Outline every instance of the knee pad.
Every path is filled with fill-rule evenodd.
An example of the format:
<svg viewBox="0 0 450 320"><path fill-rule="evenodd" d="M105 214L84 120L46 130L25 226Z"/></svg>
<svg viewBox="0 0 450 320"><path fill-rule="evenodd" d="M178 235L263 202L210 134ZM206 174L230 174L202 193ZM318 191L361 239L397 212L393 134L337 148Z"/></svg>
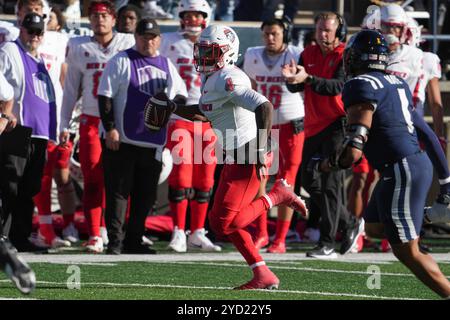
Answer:
<svg viewBox="0 0 450 320"><path fill-rule="evenodd" d="M194 189L194 195L193 200L195 200L199 203L208 203L210 199L212 193L212 189L211 189L207 191L203 191L196 189Z"/></svg>
<svg viewBox="0 0 450 320"><path fill-rule="evenodd" d="M186 199L192 199L193 193L193 189L189 188L175 189L171 187L169 187L169 200L172 202L178 203Z"/></svg>

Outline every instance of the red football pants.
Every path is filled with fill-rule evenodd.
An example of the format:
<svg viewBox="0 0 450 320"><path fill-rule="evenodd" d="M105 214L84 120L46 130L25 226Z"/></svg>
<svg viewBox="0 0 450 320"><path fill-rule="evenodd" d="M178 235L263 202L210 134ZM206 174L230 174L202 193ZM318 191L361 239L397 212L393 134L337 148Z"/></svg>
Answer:
<svg viewBox="0 0 450 320"><path fill-rule="evenodd" d="M269 209L268 204L261 198L254 200L259 188L260 184L256 174L255 165L225 164L223 168L218 186L215 195L213 207L209 214L210 225L214 232L218 234L228 235L232 242L250 265L263 260L258 251L255 247L250 233L244 229L249 224Z"/></svg>
<svg viewBox="0 0 450 320"><path fill-rule="evenodd" d="M279 168L278 172L277 179L285 179L290 185L294 186L297 173L301 164L304 139L304 132L294 134L293 127L291 123L288 123L280 125L276 125L271 128L279 130L279 141L280 155Z"/></svg>
<svg viewBox="0 0 450 320"><path fill-rule="evenodd" d="M100 121L99 117L82 114L80 117L80 123L79 158L84 181L83 204L84 212L88 223L89 233L90 237L100 236L100 228L102 217L102 211L105 206L105 198L104 189L103 170L101 158L102 151L98 128Z"/></svg>
<svg viewBox="0 0 450 320"><path fill-rule="evenodd" d="M215 156L214 149L216 138L209 122L192 122L181 120L176 120L170 126L168 132L168 140L166 147L171 151L174 162L172 171L169 176L168 181L170 188L177 190L192 188L197 191L209 192L214 184L214 173L217 161ZM190 228L193 231L204 227L208 206L208 202L200 203L194 199L190 202L191 219ZM180 229L184 230L185 226L188 200L186 199L179 202L170 202L171 210L174 214L174 224Z"/></svg>

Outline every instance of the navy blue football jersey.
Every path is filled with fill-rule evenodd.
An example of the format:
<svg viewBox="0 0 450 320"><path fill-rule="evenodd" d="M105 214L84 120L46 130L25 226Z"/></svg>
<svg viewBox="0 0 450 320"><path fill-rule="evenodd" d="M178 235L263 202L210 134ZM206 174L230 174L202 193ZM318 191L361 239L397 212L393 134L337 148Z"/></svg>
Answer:
<svg viewBox="0 0 450 320"><path fill-rule="evenodd" d="M370 102L374 107L374 111L372 123L367 143L364 148L364 153L371 165L376 169L380 169L386 164L396 162L405 157L416 153L420 151L418 140L412 119L410 109L412 105L412 97L410 91L406 82L396 76L374 71L356 77L346 82L343 90L342 97L345 108L357 104Z"/></svg>

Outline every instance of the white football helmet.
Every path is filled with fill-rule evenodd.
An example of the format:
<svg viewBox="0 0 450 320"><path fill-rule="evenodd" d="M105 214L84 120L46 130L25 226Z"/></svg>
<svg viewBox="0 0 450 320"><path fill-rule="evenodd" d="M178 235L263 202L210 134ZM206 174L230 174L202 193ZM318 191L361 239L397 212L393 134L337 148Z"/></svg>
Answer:
<svg viewBox="0 0 450 320"><path fill-rule="evenodd" d="M361 28L365 29L374 30L380 30L381 26L380 25L380 9L377 5L372 5L367 8L366 15L363 19L363 21L361 25Z"/></svg>
<svg viewBox="0 0 450 320"><path fill-rule="evenodd" d="M380 20L381 31L385 37L389 45L397 43L403 44L406 41L407 25L408 18L403 8L396 4L389 4L381 7L380 12ZM398 37L390 33L390 27L395 27L397 26L402 27L401 35Z"/></svg>
<svg viewBox="0 0 450 320"><path fill-rule="evenodd" d="M421 34L423 26L418 24L418 22L414 19L412 17L408 16L408 21L407 26L408 30L407 35L407 39L406 41L408 45L419 47L422 41Z"/></svg>
<svg viewBox="0 0 450 320"><path fill-rule="evenodd" d="M194 46L194 61L197 72L208 74L223 68L224 66L234 64L237 62L239 54L239 39L235 31L231 27L220 25L212 25L203 30Z"/></svg>
<svg viewBox="0 0 450 320"><path fill-rule="evenodd" d="M178 15L180 19L180 25L183 32L196 35L198 34L209 25L211 13L211 8L206 0L180 0L178 7ZM198 12L202 13L204 18L203 22L193 25L190 21L184 20L183 14L186 12Z"/></svg>

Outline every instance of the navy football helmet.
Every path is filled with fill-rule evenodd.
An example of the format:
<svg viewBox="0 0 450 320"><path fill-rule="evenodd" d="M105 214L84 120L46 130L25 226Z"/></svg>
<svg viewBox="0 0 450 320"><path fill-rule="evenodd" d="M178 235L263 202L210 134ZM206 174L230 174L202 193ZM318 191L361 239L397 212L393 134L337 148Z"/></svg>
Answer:
<svg viewBox="0 0 450 320"><path fill-rule="evenodd" d="M387 42L381 33L375 30L362 30L354 35L348 42L344 52L344 70L347 77L352 77L370 71L385 71L388 63L388 57L389 51Z"/></svg>

